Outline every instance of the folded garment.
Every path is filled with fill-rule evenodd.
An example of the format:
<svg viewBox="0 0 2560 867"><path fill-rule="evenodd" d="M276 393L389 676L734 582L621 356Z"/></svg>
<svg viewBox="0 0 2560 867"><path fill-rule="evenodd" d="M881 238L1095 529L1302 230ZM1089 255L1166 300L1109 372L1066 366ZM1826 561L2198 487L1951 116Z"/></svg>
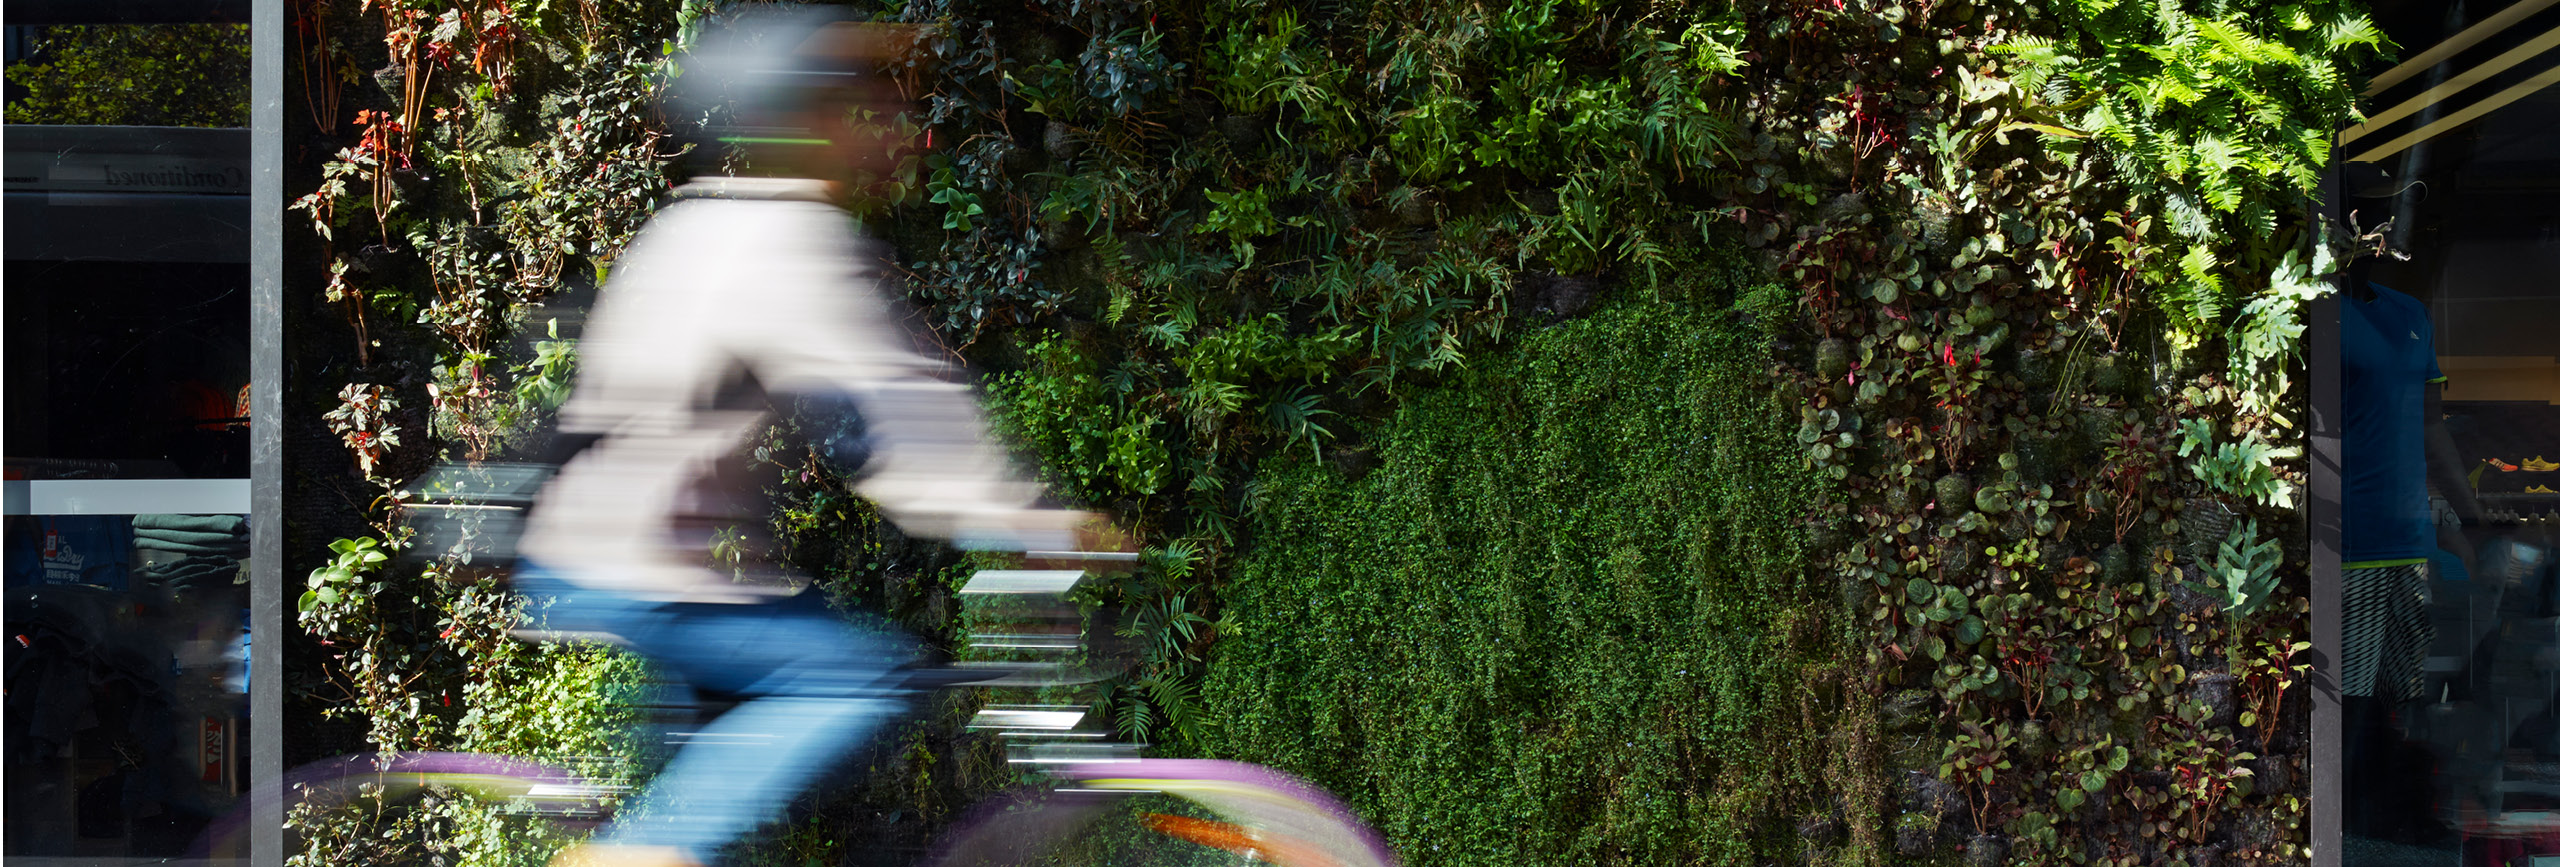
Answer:
<svg viewBox="0 0 2560 867"><path fill-rule="evenodd" d="M145 570L145 575L163 576L207 570L235 570L239 568L240 558L214 555L190 556L182 561L151 570Z"/></svg>
<svg viewBox="0 0 2560 867"><path fill-rule="evenodd" d="M133 544L137 548L191 555L220 555L236 558L248 556L249 546L245 539L223 544L197 544L137 535Z"/></svg>
<svg viewBox="0 0 2560 867"><path fill-rule="evenodd" d="M137 538L148 538L177 543L214 546L234 544L245 544L248 540L245 534L239 534L162 529L135 529Z"/></svg>
<svg viewBox="0 0 2560 867"><path fill-rule="evenodd" d="M189 558L150 565L143 565L143 575L154 575L155 579L162 575L175 575L202 568L241 568L241 558L230 558L230 555L189 555Z"/></svg>
<svg viewBox="0 0 2560 867"><path fill-rule="evenodd" d="M151 529L217 533L241 535L246 533L245 519L238 515L191 515L169 514L143 514L134 516L133 524L136 529Z"/></svg>
<svg viewBox="0 0 2560 867"><path fill-rule="evenodd" d="M198 568L172 573L146 573L146 579L166 586L181 587L203 584L228 584L238 573L240 569L235 565L227 568L211 566Z"/></svg>

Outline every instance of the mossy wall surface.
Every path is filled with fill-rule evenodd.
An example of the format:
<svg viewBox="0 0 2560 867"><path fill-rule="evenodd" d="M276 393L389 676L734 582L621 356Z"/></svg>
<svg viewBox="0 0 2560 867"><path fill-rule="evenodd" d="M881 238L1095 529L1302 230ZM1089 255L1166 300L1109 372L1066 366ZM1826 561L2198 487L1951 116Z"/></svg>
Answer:
<svg viewBox="0 0 2560 867"><path fill-rule="evenodd" d="M1745 860L1759 847L1753 818L1769 806L1824 803L1839 787L1821 774L1834 746L1794 700L1838 651L1830 598L1808 591L1800 521L1814 493L1767 384L1765 337L1722 304L1634 300L1538 333L1416 398L1372 431L1378 465L1360 477L1290 459L1264 477L1254 546L1239 558L1227 596L1226 634L1209 660L1197 743L1212 754L1294 768L1349 798L1418 864L1672 864Z"/></svg>

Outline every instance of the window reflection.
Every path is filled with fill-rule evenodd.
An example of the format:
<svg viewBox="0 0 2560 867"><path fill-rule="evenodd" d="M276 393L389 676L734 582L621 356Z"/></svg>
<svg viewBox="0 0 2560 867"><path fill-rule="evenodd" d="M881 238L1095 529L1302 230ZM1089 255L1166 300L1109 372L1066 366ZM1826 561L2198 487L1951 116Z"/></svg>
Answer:
<svg viewBox="0 0 2560 867"><path fill-rule="evenodd" d="M2551 206L2560 170L2560 90L2541 90L2433 138L2346 172L2354 220L2388 248L2354 267L2340 306L2344 428L2342 518L2344 636L2337 653L2345 717L2345 865L2407 864L2522 865L2560 863L2560 571L2553 568L2560 540L2560 348L2560 211ZM2553 22L2535 18L2516 27L2527 35L2548 30ZM2508 81L2496 78L2465 99L2496 95ZM2414 128L2460 107L2414 115ZM2559 58L2548 58L2512 74L2529 77Z"/></svg>
<svg viewBox="0 0 2560 867"><path fill-rule="evenodd" d="M185 855L210 820L230 810L246 786L247 520L237 515L56 515L6 517L6 701L7 853L17 855L167 857Z"/></svg>
<svg viewBox="0 0 2560 867"><path fill-rule="evenodd" d="M242 24L170 21L6 26L5 236L0 291L5 291L4 394L8 515L0 521L0 599L5 599L5 692L0 692L0 768L5 768L5 851L12 862L117 866L213 855L221 865L243 853L192 851L209 821L234 811L248 786L248 515L175 513L248 509L250 277L249 32ZM11 3L11 19L178 17L241 13L242 2Z"/></svg>

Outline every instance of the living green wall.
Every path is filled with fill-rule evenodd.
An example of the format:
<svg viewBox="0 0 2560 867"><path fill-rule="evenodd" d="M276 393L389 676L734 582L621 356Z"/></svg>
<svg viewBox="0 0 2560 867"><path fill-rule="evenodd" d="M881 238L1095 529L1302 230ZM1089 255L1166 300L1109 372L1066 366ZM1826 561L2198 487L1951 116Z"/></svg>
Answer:
<svg viewBox="0 0 2560 867"><path fill-rule="evenodd" d="M866 222L891 241L922 323L988 375L989 408L1064 500L1110 512L1148 546L1144 569L1100 586L1141 658L1095 705L1122 734L1167 754L1236 755L1307 773L1351 796L1420 866L1502 860L1721 863L2290 863L2304 860L2298 343L2301 307L2354 249L2309 200L2377 35L2352 4L2083 1L1309 4L914 1L850 9L918 27L917 63L896 70L934 147L879 194ZM315 148L303 168L300 333L329 340L288 393L306 413L295 558L315 568L298 673L310 699L383 749L479 745L543 754L545 743L476 739L482 721L527 719L525 683L630 683L604 656L519 653L503 643L520 616L498 570L444 551L407 565L363 552L408 545L396 489L427 464L527 456L575 366L575 336L545 304L589 290L669 183L684 118L650 108L707 5L402 1L315 5L304 82ZM775 558L947 645L958 629L948 589L970 563L884 526L782 421L743 450L781 506L718 556ZM952 731L978 697L959 694L871 754L869 782L822 791L742 856L755 863L830 862L868 841L923 841L962 803L1015 779L984 741ZM403 832L453 840L470 816L446 812ZM593 727L614 722L608 703L569 704Z"/></svg>

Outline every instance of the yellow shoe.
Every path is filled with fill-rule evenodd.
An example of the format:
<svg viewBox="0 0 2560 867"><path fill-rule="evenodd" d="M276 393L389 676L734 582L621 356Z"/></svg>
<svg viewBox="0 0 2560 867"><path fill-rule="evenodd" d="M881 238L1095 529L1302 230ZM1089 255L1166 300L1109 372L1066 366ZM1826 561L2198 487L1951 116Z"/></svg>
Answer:
<svg viewBox="0 0 2560 867"><path fill-rule="evenodd" d="M2522 467L2525 471L2534 472L2548 472L2560 469L2560 462L2555 462L2543 459L2539 456L2523 460Z"/></svg>
<svg viewBox="0 0 2560 867"><path fill-rule="evenodd" d="M680 850L672 847L625 846L594 844L581 844L562 850L550 860L549 867L701 867Z"/></svg>
<svg viewBox="0 0 2560 867"><path fill-rule="evenodd" d="M2555 490L2549 486L2545 485L2541 486L2535 486L2527 488L2524 492L2531 494L2545 494L2560 493L2560 490Z"/></svg>

